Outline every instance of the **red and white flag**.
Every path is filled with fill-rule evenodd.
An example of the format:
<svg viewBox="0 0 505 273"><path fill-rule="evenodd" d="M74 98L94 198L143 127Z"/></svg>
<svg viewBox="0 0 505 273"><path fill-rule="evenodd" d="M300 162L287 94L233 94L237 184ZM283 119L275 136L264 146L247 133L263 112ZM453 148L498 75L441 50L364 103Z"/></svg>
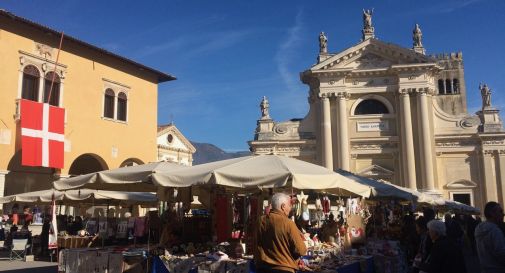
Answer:
<svg viewBox="0 0 505 273"><path fill-rule="evenodd" d="M22 165L27 166L41 166L62 169L64 165L64 125L65 109L49 105L48 103L41 103L29 100L21 99L20 103L21 119L21 131Z"/></svg>

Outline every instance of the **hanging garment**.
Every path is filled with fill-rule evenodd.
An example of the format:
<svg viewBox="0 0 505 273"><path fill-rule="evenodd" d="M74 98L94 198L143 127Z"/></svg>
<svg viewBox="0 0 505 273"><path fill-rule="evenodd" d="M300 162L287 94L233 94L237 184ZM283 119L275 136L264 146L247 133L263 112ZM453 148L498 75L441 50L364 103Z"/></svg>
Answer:
<svg viewBox="0 0 505 273"><path fill-rule="evenodd" d="M307 199L306 198L301 201L301 212L302 210L301 216L304 221L309 221L310 219L309 211L307 201Z"/></svg>
<svg viewBox="0 0 505 273"><path fill-rule="evenodd" d="M330 201L328 197L329 196L325 196L325 198L324 196L322 202L323 212L326 214L328 214L330 211L331 206Z"/></svg>
<svg viewBox="0 0 505 273"><path fill-rule="evenodd" d="M218 243L221 242L227 241L229 236L228 217L228 206L227 196L223 195L218 195L216 198L215 207L216 231L217 239Z"/></svg>
<svg viewBox="0 0 505 273"><path fill-rule="evenodd" d="M319 210L317 211L321 210L322 212L323 209L321 200L318 196L318 198L316 198L315 203L316 210Z"/></svg>
<svg viewBox="0 0 505 273"><path fill-rule="evenodd" d="M128 221L126 220L120 220L117 226L116 237L116 238L121 239L125 238L127 237L128 229Z"/></svg>
<svg viewBox="0 0 505 273"><path fill-rule="evenodd" d="M134 232L134 236L136 237L140 237L144 236L145 232L145 217L136 217L135 219Z"/></svg>
<svg viewBox="0 0 505 273"><path fill-rule="evenodd" d="M292 210L294 210L294 214L292 214L296 217L294 218L298 218L300 217L302 213L300 200L299 200L295 197L293 198L294 202Z"/></svg>

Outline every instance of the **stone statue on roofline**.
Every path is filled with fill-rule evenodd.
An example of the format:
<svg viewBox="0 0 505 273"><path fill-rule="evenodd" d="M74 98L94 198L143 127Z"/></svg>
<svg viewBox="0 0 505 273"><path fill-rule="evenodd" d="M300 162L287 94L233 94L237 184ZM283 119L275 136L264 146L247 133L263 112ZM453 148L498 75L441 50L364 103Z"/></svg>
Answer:
<svg viewBox="0 0 505 273"><path fill-rule="evenodd" d="M413 46L416 47L422 47L422 32L419 26L420 25L416 23L413 32Z"/></svg>
<svg viewBox="0 0 505 273"><path fill-rule="evenodd" d="M270 119L269 110L269 103L266 97L267 96L263 96L263 98L260 104L260 107L262 115L261 119Z"/></svg>
<svg viewBox="0 0 505 273"><path fill-rule="evenodd" d="M369 30L373 29L372 23L372 19L373 9L369 10L367 10L363 9L363 18L364 28L365 30Z"/></svg>
<svg viewBox="0 0 505 273"><path fill-rule="evenodd" d="M479 86L482 98L482 109L488 108L491 107L491 89L485 84L480 83Z"/></svg>
<svg viewBox="0 0 505 273"><path fill-rule="evenodd" d="M326 37L324 32L321 32L319 35L319 48L320 48L319 52L322 53L326 53L328 52L327 45L327 37Z"/></svg>

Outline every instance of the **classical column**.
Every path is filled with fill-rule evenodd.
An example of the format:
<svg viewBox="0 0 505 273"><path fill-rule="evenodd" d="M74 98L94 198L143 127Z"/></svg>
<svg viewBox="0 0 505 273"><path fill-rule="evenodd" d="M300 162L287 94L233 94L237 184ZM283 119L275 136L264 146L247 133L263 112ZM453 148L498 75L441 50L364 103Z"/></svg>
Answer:
<svg viewBox="0 0 505 273"><path fill-rule="evenodd" d="M338 113L339 135L339 155L340 167L341 169L349 171L350 159L349 145L348 126L347 100L348 96L349 95L345 92L338 94L337 98L338 102Z"/></svg>
<svg viewBox="0 0 505 273"><path fill-rule="evenodd" d="M505 150L499 150L498 158L499 170L499 178L502 191L501 192L501 196L498 196L498 202L502 204L505 202Z"/></svg>
<svg viewBox="0 0 505 273"><path fill-rule="evenodd" d="M435 191L435 188L433 160L431 137L430 123L428 103L428 88L418 89L418 111L420 118L420 126L419 130L421 135L420 142L422 154L421 155L422 170L426 188L429 191Z"/></svg>
<svg viewBox="0 0 505 273"><path fill-rule="evenodd" d="M483 162L483 166L484 178L485 190L486 202L493 201L498 201L498 192L495 174L496 174L494 166L493 150L482 150Z"/></svg>
<svg viewBox="0 0 505 273"><path fill-rule="evenodd" d="M321 97L321 128L322 134L321 132L322 140L322 162L323 166L333 171L333 155L331 129L330 101L328 96L326 94Z"/></svg>
<svg viewBox="0 0 505 273"><path fill-rule="evenodd" d="M404 156L402 165L404 166L405 174L403 179L407 179L407 184L410 189L416 190L417 188L416 182L415 163L414 150L413 135L411 114L410 101L410 95L408 90L404 89L399 91L400 95L400 106L402 118L402 136L403 152Z"/></svg>

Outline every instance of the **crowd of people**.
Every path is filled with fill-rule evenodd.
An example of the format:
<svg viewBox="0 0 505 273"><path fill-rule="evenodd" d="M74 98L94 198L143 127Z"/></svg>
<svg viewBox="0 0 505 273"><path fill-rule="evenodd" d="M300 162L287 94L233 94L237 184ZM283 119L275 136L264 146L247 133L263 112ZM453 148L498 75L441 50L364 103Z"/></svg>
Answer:
<svg viewBox="0 0 505 273"><path fill-rule="evenodd" d="M469 272L466 267L464 256L462 251L463 247L467 247L472 255L478 254L481 273L492 273L505 272L505 232L503 220L504 216L503 209L497 202L488 202L484 210L485 221L481 222L480 218L466 215L457 215L445 214L443 221L435 218L435 212L431 210L425 210L422 216L415 217L409 214L404 220L405 227L403 239L407 249L407 255L411 260L412 272L427 273L464 273ZM302 232L293 221L289 219L291 208L290 198L287 194L278 193L272 196L271 204L272 208L270 212L261 217L256 235L257 245L254 255L258 273L291 273L300 270L299 258L307 253ZM339 228L338 222L331 218L325 226L332 233Z"/></svg>

